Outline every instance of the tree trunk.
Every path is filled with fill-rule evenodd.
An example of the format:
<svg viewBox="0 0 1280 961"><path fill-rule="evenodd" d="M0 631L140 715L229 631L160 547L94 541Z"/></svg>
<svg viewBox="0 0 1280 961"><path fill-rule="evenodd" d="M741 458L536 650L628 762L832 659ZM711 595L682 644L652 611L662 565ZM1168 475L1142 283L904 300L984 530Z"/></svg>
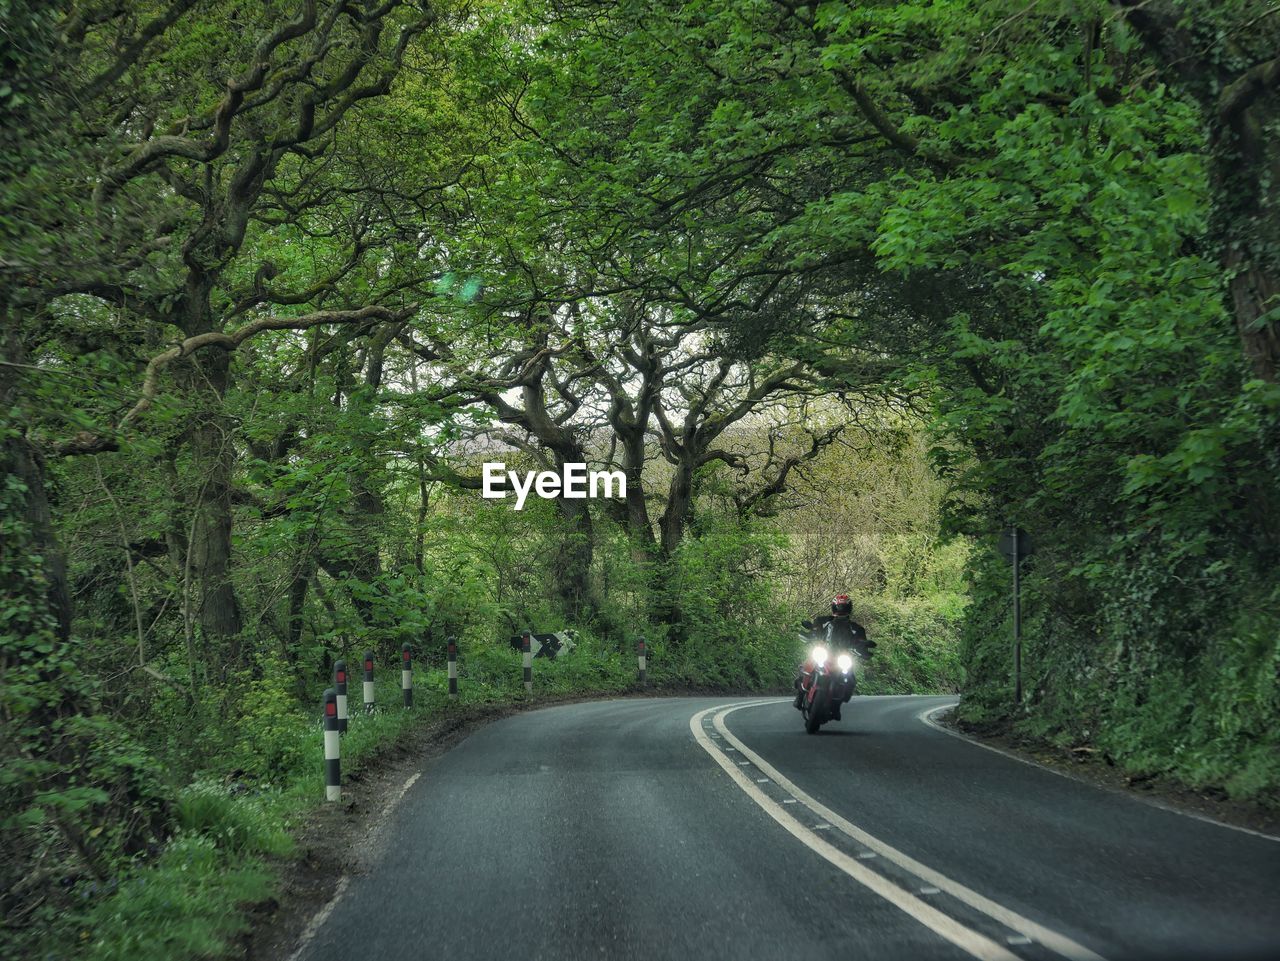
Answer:
<svg viewBox="0 0 1280 961"><path fill-rule="evenodd" d="M632 542L632 559L642 562L649 560L657 544L648 510L643 475L645 457L643 424L629 434L622 437L623 447L623 467L627 482L627 490L625 500L625 512L626 526Z"/></svg>
<svg viewBox="0 0 1280 961"><path fill-rule="evenodd" d="M1214 222L1223 250L1224 266L1230 279L1231 301L1246 360L1256 377L1275 383L1280 365L1280 135L1280 87L1274 87L1269 95L1258 96L1252 104L1229 115L1225 124L1211 126L1215 139L1211 171L1215 200Z"/></svg>
<svg viewBox="0 0 1280 961"><path fill-rule="evenodd" d="M1280 365L1280 139L1275 132L1280 120L1280 60L1274 52L1280 48L1280 18L1259 16L1247 24L1217 24L1207 20L1206 29L1220 26L1218 42L1206 45L1203 31L1195 32L1201 14L1189 18L1185 6L1172 0L1116 0L1151 56L1187 94L1196 99L1204 112L1211 148L1209 173L1212 195L1211 230L1217 242L1221 264L1228 275L1232 310L1245 357L1255 377L1275 383Z"/></svg>
<svg viewBox="0 0 1280 961"><path fill-rule="evenodd" d="M556 506L566 522L558 543L555 572L557 595L566 618L575 622L594 613L595 605L591 589L590 574L593 561L593 523L586 500L561 498L556 499Z"/></svg>
<svg viewBox="0 0 1280 961"><path fill-rule="evenodd" d="M240 608L231 579L232 553L232 481L236 454L231 425L223 406L229 379L230 356L222 350L202 351L187 362L186 387L197 406L188 438L194 483L190 496L191 517L190 566L198 591L198 615L203 641L202 655L207 666L213 658L224 657L228 667L241 666L240 633L243 627ZM188 329L188 336L204 331Z"/></svg>
<svg viewBox="0 0 1280 961"><path fill-rule="evenodd" d="M666 506L660 521L661 533L661 552L666 557L672 555L681 542L692 509L694 468L692 460L684 458L675 467L675 472L670 484Z"/></svg>
<svg viewBox="0 0 1280 961"><path fill-rule="evenodd" d="M298 655L303 628L304 607L310 581L315 571L315 563L307 553L298 558L289 592L288 603L288 614L285 643L283 647L282 654L294 678L295 687L300 701L306 698L306 680L299 666Z"/></svg>
<svg viewBox="0 0 1280 961"><path fill-rule="evenodd" d="M667 502L659 523L661 537L659 555L653 571L652 586L655 598L654 613L655 619L672 627L671 640L678 641L681 635L679 626L683 618L676 591L674 555L683 538L693 506L693 475L695 468L693 459L685 455L675 466L675 471L669 486Z"/></svg>
<svg viewBox="0 0 1280 961"><path fill-rule="evenodd" d="M48 609L55 623L58 639L65 641L70 637L72 613L65 558L56 541L44 478L45 474L42 455L26 440L24 425L15 423L13 434L0 441L0 477L14 477L25 487L26 493L21 497L23 508L17 520L28 530L32 549L41 557ZM22 375L21 368L0 363L0 425L6 413L19 407ZM3 355L12 364L26 363L26 354L15 320L6 312L0 333ZM0 554L4 550L0 541Z"/></svg>

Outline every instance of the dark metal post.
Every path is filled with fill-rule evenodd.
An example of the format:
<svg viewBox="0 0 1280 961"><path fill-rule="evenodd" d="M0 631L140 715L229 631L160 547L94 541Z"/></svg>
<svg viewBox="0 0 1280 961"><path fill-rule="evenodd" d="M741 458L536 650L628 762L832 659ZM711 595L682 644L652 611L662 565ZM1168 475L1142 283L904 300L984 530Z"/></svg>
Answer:
<svg viewBox="0 0 1280 961"><path fill-rule="evenodd" d="M326 801L339 801L341 792L340 783L340 735L338 727L337 696L334 688L325 689L323 697L323 717Z"/></svg>
<svg viewBox="0 0 1280 961"><path fill-rule="evenodd" d="M448 692L450 698L456 698L458 694L457 651L456 637L450 635L447 639Z"/></svg>
<svg viewBox="0 0 1280 961"><path fill-rule="evenodd" d="M402 647L402 687L404 705L405 709L413 707L413 693L411 644L405 643Z"/></svg>
<svg viewBox="0 0 1280 961"><path fill-rule="evenodd" d="M374 676L374 651L365 651L363 661L364 676L363 681L363 700L366 714L372 714L374 710L375 695Z"/></svg>
<svg viewBox="0 0 1280 961"><path fill-rule="evenodd" d="M521 643L522 647L523 669L524 684L526 692L532 693L532 664L531 641L531 632L525 629L522 633Z"/></svg>
<svg viewBox="0 0 1280 961"><path fill-rule="evenodd" d="M637 641L638 666L639 676L639 683L643 688L646 684L647 662L646 641L644 636L640 636Z"/></svg>
<svg viewBox="0 0 1280 961"><path fill-rule="evenodd" d="M337 721L337 728L340 733L345 733L348 727L349 714L348 713L347 673L345 660L339 659L334 664L333 672L336 695Z"/></svg>
<svg viewBox="0 0 1280 961"><path fill-rule="evenodd" d="M1015 705L1021 705L1022 699L1021 654L1020 576L1019 529L1015 526L1013 530L1012 562L1013 566L1013 607L1014 641L1015 697Z"/></svg>

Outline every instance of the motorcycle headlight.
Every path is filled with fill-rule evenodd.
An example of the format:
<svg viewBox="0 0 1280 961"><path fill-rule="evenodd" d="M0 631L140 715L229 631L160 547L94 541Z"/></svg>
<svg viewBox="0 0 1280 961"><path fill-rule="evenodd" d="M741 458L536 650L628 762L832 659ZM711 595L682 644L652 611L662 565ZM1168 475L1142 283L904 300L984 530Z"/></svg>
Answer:
<svg viewBox="0 0 1280 961"><path fill-rule="evenodd" d="M816 665L821 666L825 664L828 658L829 653L825 647L818 645L811 649L811 659Z"/></svg>
<svg viewBox="0 0 1280 961"><path fill-rule="evenodd" d="M849 673L853 666L853 659L850 654L841 652L837 659L837 665L842 673Z"/></svg>

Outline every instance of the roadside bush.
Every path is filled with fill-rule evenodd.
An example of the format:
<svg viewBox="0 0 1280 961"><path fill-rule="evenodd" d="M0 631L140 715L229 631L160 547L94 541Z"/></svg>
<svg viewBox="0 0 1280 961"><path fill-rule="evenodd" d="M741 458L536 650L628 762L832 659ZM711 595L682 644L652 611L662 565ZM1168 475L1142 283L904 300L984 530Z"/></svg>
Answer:
<svg viewBox="0 0 1280 961"><path fill-rule="evenodd" d="M271 654L260 658L260 677L241 676L232 687L238 693L228 712L232 719L233 762L245 775L278 784L306 764L308 746L305 731L298 723L298 703L293 681L281 660Z"/></svg>
<svg viewBox="0 0 1280 961"><path fill-rule="evenodd" d="M272 875L258 861L230 857L210 836L182 833L169 842L154 863L124 879L116 893L87 914L79 938L81 949L76 956L93 961L136 961L140 959L189 958L220 955L224 950L228 939L248 928L248 921L237 906L265 899L272 891Z"/></svg>
<svg viewBox="0 0 1280 961"><path fill-rule="evenodd" d="M208 838L218 847L235 853L275 856L285 856L293 851L293 839L283 828L278 818L256 799L244 796L233 796L226 787L210 781L197 781L180 791L175 806L175 819L180 829L190 835Z"/></svg>
<svg viewBox="0 0 1280 961"><path fill-rule="evenodd" d="M937 600L930 598L903 600L886 597L876 597L863 602L859 611L870 637L877 642L874 658L863 689L865 693L902 694L954 693L960 689L963 679L959 650L962 621L949 595L940 595Z"/></svg>
<svg viewBox="0 0 1280 961"><path fill-rule="evenodd" d="M970 723L1011 722L1016 733L1062 746L1093 745L1125 770L1138 775L1166 775L1195 788L1218 790L1229 796L1280 808L1280 697L1275 684L1280 659L1280 590L1249 572L1200 560L1170 570L1167 556L1137 554L1118 576L1109 564L1095 583L1067 575L1048 558L1033 558L1024 576L1024 706L1013 712L1008 566L996 557L974 567L973 602L966 617L962 657L969 680L959 714Z"/></svg>

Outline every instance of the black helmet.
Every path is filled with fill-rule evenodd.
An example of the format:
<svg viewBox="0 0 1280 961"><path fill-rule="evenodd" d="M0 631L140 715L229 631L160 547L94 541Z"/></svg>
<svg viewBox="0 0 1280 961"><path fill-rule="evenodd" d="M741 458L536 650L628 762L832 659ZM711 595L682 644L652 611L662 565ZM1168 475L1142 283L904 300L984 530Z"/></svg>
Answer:
<svg viewBox="0 0 1280 961"><path fill-rule="evenodd" d="M852 609L852 605L849 595L842 593L834 597L831 604L831 610L834 615L849 615Z"/></svg>

